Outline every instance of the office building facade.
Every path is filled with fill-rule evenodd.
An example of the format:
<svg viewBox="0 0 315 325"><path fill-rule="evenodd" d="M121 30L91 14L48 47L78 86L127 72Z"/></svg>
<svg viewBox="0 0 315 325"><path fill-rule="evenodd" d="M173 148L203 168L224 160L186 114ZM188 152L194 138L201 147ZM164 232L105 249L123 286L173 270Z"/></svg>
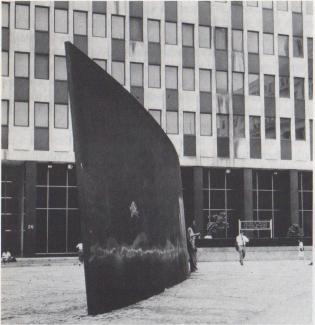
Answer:
<svg viewBox="0 0 315 325"><path fill-rule="evenodd" d="M178 153L181 166L186 219L188 225L195 218L197 230L206 236L209 219L213 224L221 215L225 228L214 236L229 239L238 233L238 220L271 220L273 238L285 237L292 223L299 226L301 236L308 237L312 236L313 84L313 1L257 1L113 2L93 1L47 2L2 2L2 7L2 236L2 247L18 255L26 256L40 254L72 253L80 237L79 217L71 120L68 95L64 41L72 42L118 81L139 100L168 135Z"/></svg>

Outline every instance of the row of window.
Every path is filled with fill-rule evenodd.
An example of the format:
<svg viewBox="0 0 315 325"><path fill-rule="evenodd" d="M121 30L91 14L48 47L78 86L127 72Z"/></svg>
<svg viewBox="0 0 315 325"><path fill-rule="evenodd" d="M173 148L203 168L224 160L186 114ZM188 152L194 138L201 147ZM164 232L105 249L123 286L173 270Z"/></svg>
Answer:
<svg viewBox="0 0 315 325"><path fill-rule="evenodd" d="M49 128L49 103L41 102L34 102L34 124L35 128ZM14 126L18 126L29 127L29 102L15 101L14 106ZM68 113L68 105L62 104L54 104L54 128L67 129L69 125L68 120L69 120ZM9 100L2 100L1 112L2 116L2 126L8 126L9 122Z"/></svg>
<svg viewBox="0 0 315 325"><path fill-rule="evenodd" d="M35 128L49 128L49 103L34 102L34 124ZM25 102L15 102L14 111L14 126L29 126L29 104ZM68 105L55 104L54 117L54 128L68 128ZM200 136L212 136L212 113L200 113ZM178 134L179 129L178 122L178 112L174 111L166 111L166 132L172 134ZM229 137L229 115L225 114L217 114L217 137ZM188 135L195 135L195 112L183 112L183 134ZM245 115L233 115L233 132L234 138L245 138ZM260 138L260 116L250 116L250 138ZM275 118L266 117L265 122L266 138L276 138L275 122ZM296 137L297 140L305 140L305 119L295 119ZM2 126L8 126L9 104L9 100L2 100ZM162 111L157 109L149 109L149 111L158 124L161 125L161 117ZM291 138L290 131L291 127L289 123L285 133L287 138ZM292 119L286 118L280 118L280 121L289 121ZM281 131L281 138L286 136Z"/></svg>
<svg viewBox="0 0 315 325"><path fill-rule="evenodd" d="M36 6L35 9L35 31L49 32L49 8ZM74 23L73 31L74 35L80 35L87 36L87 12L79 11L73 11ZM93 22L92 35L98 37L106 37L106 14L92 13ZM112 15L112 39L125 39L125 16ZM25 5L16 5L16 28L29 29L29 6ZM55 32L64 33L68 33L68 10L60 9L55 9ZM130 17L130 40L143 41L143 18ZM177 45L177 22L165 22L165 40L166 44ZM148 41L160 43L160 21L156 20L148 19ZM182 23L182 46L194 46L194 25ZM199 47L204 48L211 48L211 27L199 25ZM264 54L270 55L274 54L274 35L269 33L264 33L263 42ZM216 49L221 49L227 47L226 29L218 29L215 36ZM294 56L299 57L303 56L302 41L302 37L294 36L293 41ZM237 48L242 46L242 31L233 31L233 44ZM9 5L3 2L3 14L2 27L9 28L8 9ZM292 24L295 25L299 22L302 22L302 15L296 12L292 17Z"/></svg>
<svg viewBox="0 0 315 325"><path fill-rule="evenodd" d="M29 78L29 53L15 52L14 71L16 78ZM143 64L130 62L130 82L131 86L140 87L144 87L143 76ZM148 88L161 88L161 65L148 65ZM178 89L178 67L174 66L165 66L165 87L168 89ZM191 68L182 68L182 90L195 91L195 69ZM55 56L54 73L54 79L63 81L67 80L66 64L65 57L61 56ZM205 69L199 69L199 92L212 92L211 79L211 70ZM228 93L228 71L216 71L216 92L222 94ZM238 72L232 72L232 94L244 95L244 73ZM248 83L249 95L260 95L260 74L248 73ZM125 63L112 61L112 74L121 84L125 84ZM271 76L265 75L264 82L264 87L265 97L275 97L275 76ZM289 89L290 85L290 76L279 76L279 93L280 97L289 97L290 93ZM295 98L304 99L304 78L294 78ZM105 70L107 69L107 60L94 59L94 61L98 64ZM47 70L35 69L35 73L49 74L49 70L47 66ZM309 79L309 98L312 99L312 79ZM252 52L255 49L251 48Z"/></svg>

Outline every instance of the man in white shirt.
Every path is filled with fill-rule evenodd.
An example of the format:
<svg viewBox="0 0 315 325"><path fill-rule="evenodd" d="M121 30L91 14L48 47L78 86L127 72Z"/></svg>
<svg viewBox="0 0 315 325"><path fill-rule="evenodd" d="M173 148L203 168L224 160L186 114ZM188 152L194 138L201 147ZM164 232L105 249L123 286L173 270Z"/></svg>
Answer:
<svg viewBox="0 0 315 325"><path fill-rule="evenodd" d="M246 249L246 243L250 242L249 241L249 239L242 233L244 232L240 232L240 233L236 238L236 242L238 249L240 261L240 264L243 265L243 261L245 257Z"/></svg>

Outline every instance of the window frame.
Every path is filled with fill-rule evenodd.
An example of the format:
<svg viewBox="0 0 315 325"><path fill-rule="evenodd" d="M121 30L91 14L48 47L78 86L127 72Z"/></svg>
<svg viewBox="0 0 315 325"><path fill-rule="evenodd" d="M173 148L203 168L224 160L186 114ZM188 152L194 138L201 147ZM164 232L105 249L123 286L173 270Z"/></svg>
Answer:
<svg viewBox="0 0 315 325"><path fill-rule="evenodd" d="M29 105L30 107L29 101L25 101L17 100L19 101L14 100L14 108L13 125L16 127L29 127L30 125L30 120L29 122L30 116L30 111L29 113L30 108ZM27 125L22 125L16 124L16 103L26 103L27 105Z"/></svg>
<svg viewBox="0 0 315 325"><path fill-rule="evenodd" d="M34 101L34 128L47 129L49 129L50 118L49 117L49 102ZM36 126L36 104L47 104L47 126Z"/></svg>
<svg viewBox="0 0 315 325"><path fill-rule="evenodd" d="M88 37L88 12L83 10L73 10L73 35L79 36L83 36ZM85 21L86 27L85 25L86 29L85 27L86 31L86 34L79 34L75 33L75 14L78 13L84 13L85 15Z"/></svg>
<svg viewBox="0 0 315 325"><path fill-rule="evenodd" d="M50 31L50 7L48 7L40 5L35 5L35 9L34 26L34 31L37 32L44 32L49 33ZM46 9L48 13L48 18L47 16L48 21L47 22L48 28L47 30L37 29L36 26L37 21L36 16L36 10L37 8Z"/></svg>
<svg viewBox="0 0 315 325"><path fill-rule="evenodd" d="M15 2L15 10L14 14L15 20L15 26L14 24L15 29L28 30L30 30L30 4L20 3ZM28 7L28 26L27 28L23 28L17 27L17 13L16 15L17 6L21 6Z"/></svg>
<svg viewBox="0 0 315 325"><path fill-rule="evenodd" d="M94 12L91 13L92 17L92 37L105 38L106 38L107 34L107 15L105 14ZM104 16L105 20L104 29L104 36L96 35L95 36L94 29L94 15L99 16Z"/></svg>
<svg viewBox="0 0 315 325"><path fill-rule="evenodd" d="M67 104L54 103L54 129L62 129L64 130L69 129L69 103ZM67 120L67 126L65 127L56 126L56 105L61 106L66 106L67 108L67 116L66 114Z"/></svg>
<svg viewBox="0 0 315 325"><path fill-rule="evenodd" d="M54 33L63 34L68 34L69 32L69 10L66 9L54 8ZM66 32L64 32L56 31L56 11L65 11L66 13L67 20L66 25Z"/></svg>

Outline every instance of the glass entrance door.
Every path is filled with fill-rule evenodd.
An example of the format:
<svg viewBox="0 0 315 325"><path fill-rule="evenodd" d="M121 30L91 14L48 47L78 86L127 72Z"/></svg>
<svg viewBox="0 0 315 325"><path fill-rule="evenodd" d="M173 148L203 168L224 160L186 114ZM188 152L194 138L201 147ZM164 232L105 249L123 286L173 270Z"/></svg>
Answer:
<svg viewBox="0 0 315 325"><path fill-rule="evenodd" d="M74 166L71 164L54 164L56 165L39 164L37 170L37 192L36 215L36 225L37 253L62 253L75 252L75 248L80 239L80 227L77 198L77 191Z"/></svg>

